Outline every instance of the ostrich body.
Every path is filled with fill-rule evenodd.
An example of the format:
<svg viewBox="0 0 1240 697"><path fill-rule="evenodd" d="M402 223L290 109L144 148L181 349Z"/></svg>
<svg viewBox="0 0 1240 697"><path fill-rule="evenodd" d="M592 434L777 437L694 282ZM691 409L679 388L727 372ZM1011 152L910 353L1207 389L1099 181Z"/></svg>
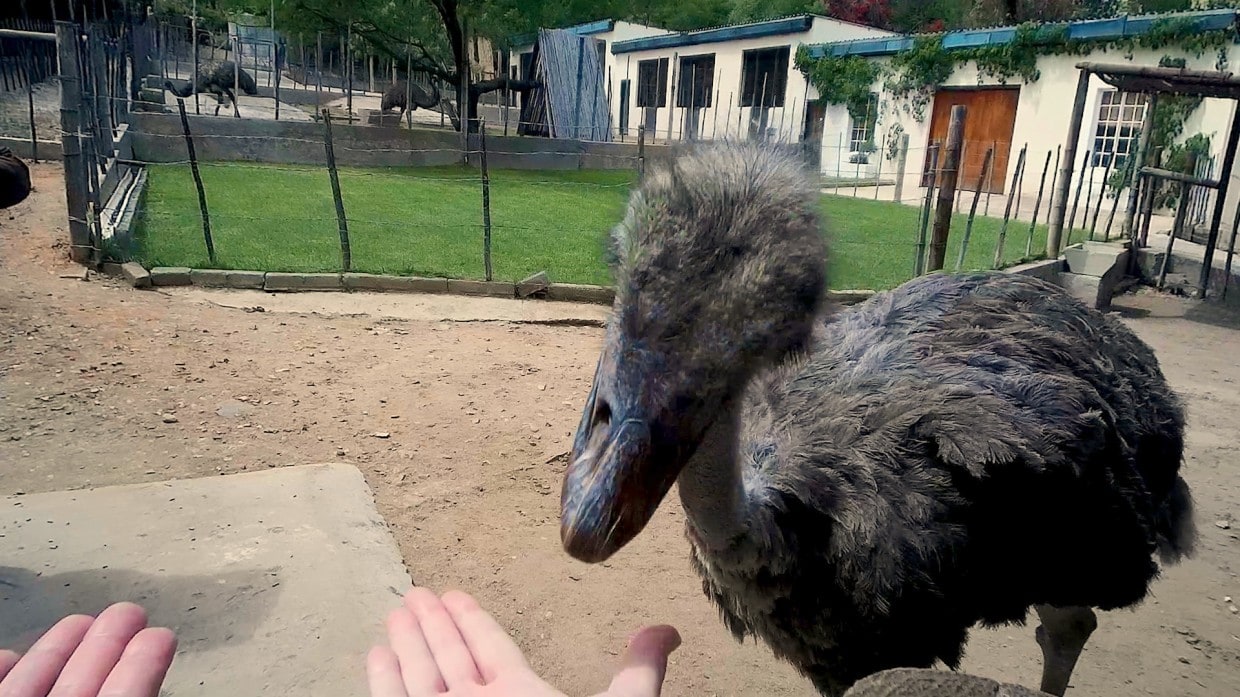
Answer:
<svg viewBox="0 0 1240 697"><path fill-rule="evenodd" d="M1000 272L924 276L832 316L825 314L825 245L820 232L818 190L792 157L762 146L731 144L690 153L645 177L613 235L618 296L561 492L562 538L566 550L581 561L601 562L636 537L675 481L685 512L692 564L727 627L740 639L757 636L832 697L867 675L898 667L959 666L970 626L1023 622L1030 606L1041 616L1037 637L1045 657L1041 690L1061 696L1096 619L1092 610L1129 607L1141 601L1158 570L1154 553L1168 563L1190 553L1194 536L1189 491L1180 476L1185 414L1161 374L1153 352L1122 324L1080 303L1049 282Z"/></svg>
<svg viewBox="0 0 1240 697"><path fill-rule="evenodd" d="M0 148L0 209L8 208L25 200L32 190L32 185L29 167L25 162L13 154L10 148Z"/></svg>
<svg viewBox="0 0 1240 697"><path fill-rule="evenodd" d="M416 110L417 108L428 109L434 108L440 101L440 92L433 83L431 87L432 91L429 95L419 84L400 81L392 84L383 94L381 104L381 112L385 113L395 109L403 113L408 107L406 101L406 94L410 96L413 103L411 110Z"/></svg>
<svg viewBox="0 0 1240 697"><path fill-rule="evenodd" d="M238 76L236 64L231 61L220 61L201 66L193 82L177 81L180 85L176 85L170 80L165 82L166 88L176 96L186 98L195 93L213 94L217 102L214 114L218 116L219 109L226 97L233 106L235 117L240 118L236 97L234 91L237 87L234 83ZM239 77L240 87L245 94L252 96L257 94L257 86L253 77L244 70L240 70Z"/></svg>

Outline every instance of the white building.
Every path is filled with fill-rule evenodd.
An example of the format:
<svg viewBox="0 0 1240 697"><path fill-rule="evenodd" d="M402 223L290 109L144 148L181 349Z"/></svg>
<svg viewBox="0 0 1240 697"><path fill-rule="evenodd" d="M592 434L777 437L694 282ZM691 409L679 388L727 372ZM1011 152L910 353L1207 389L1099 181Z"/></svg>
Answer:
<svg viewBox="0 0 1240 697"><path fill-rule="evenodd" d="M669 30L620 20L605 19L564 28L564 30L596 42L596 46L606 73L610 74L614 70L615 60L611 50L615 43L635 39L672 33ZM535 37L531 36L524 39L518 39L518 46L511 51L508 68L510 77L514 79L529 79L534 46Z"/></svg>
<svg viewBox="0 0 1240 697"><path fill-rule="evenodd" d="M815 15L801 15L760 22L686 32L667 32L611 42L607 62L612 124L621 140L636 139L639 126L644 126L648 138L659 141L699 138L763 137L797 141L807 134L807 107L817 96L793 62L799 45L869 38L890 38L899 36L887 31ZM809 108L811 122L815 112Z"/></svg>
<svg viewBox="0 0 1240 697"><path fill-rule="evenodd" d="M968 107L960 189L977 190L987 150L994 150L994 167L982 189L1001 194L1010 189L1019 151L1027 146L1027 161L1022 192L1036 191L1048 155L1054 172L1054 157L1067 135L1079 74L1077 64L1084 61L1157 66L1163 58L1183 59L1188 69L1217 71L1220 55L1212 50L1197 55L1173 44L1156 50L1138 48L1127 54L1124 49L1102 50L1102 41L1128 39L1158 28L1158 22L1193 20L1200 31L1235 30L1237 10L1215 10L1164 15L1146 15L1066 23L1068 39L1099 42L1100 49L1081 55L1048 55L1037 58L1038 80L1024 84L1019 77L1004 84L980 74L974 63L959 65L948 80L936 89L922 119L916 118L885 88L882 77L873 86L876 108L870 119L877 152L862 163L854 154L858 125L844 105L826 105L821 169L825 175L890 180L895 173L897 148L889 147L903 133L909 137L909 151L904 187L906 200L916 197L928 159L930 144L945 141L951 106L962 103ZM1095 77L1090 81L1074 171L1073 191L1083 162L1086 166L1085 188L1099 198L1103 182L1112 168L1124 166L1140 131L1147 104L1145 95L1121 93ZM1200 133L1211 137L1214 163L1220 162L1234 106L1230 100L1208 99L1187 119L1181 139ZM859 56L888 65L894 55L913 46L913 36L890 40L861 40L825 43L808 47L812 56ZM1017 30L1013 26L989 29L948 32L942 37L945 49L999 45L1013 40ZM1232 40L1223 50L1233 71L1240 63L1240 51ZM1225 227L1229 231L1239 189L1233 181Z"/></svg>

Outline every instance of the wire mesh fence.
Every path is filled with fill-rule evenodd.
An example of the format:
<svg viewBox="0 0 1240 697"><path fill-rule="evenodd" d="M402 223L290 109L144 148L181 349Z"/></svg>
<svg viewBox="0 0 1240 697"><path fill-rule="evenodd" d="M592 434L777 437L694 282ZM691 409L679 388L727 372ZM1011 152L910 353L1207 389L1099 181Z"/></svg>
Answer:
<svg viewBox="0 0 1240 697"><path fill-rule="evenodd" d="M621 219L630 191L644 166L643 154L612 154L607 168L555 169L542 164L566 153L547 140L547 149L512 148L513 140L492 139L486 126L469 137L469 148L377 147L329 133L336 120L329 115L322 121L322 138L285 138L214 133L156 136L162 140L184 139L184 157L168 161L124 160L148 169L149 182L136 234L127 253L150 265L228 268L302 272L359 272L514 281L543 270L558 282L610 284L605 251L607 233ZM896 196L898 170L876 162L864 164L875 171L860 177L846 183L824 176L822 207L832 250L832 286L839 288L888 288L925 271L933 187L927 185L933 170L923 161L930 148L905 151L904 189ZM1045 250L1051 167L1036 157L1025 157L1027 170L1036 159L1039 171L1021 176L1014 161L1000 184L978 187L963 176L947 252L948 271L1002 267L1038 256ZM288 165L232 161L196 162L189 152L190 143L235 142L258 137L277 147L318 147L322 164ZM386 156L410 162L442 157L438 166L372 167L334 166L335 157ZM1101 240L1114 198L1101 194L1102 186L1087 202L1088 218L1099 217L1096 235ZM1075 239L1086 238L1090 227L1078 212ZM993 198L993 215L984 215L985 198ZM463 153L470 165L454 164Z"/></svg>

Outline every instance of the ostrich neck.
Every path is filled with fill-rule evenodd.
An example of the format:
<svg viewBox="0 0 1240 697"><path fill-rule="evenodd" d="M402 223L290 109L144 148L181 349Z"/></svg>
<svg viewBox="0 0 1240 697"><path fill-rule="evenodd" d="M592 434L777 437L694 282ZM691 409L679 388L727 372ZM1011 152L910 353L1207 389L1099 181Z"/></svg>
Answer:
<svg viewBox="0 0 1240 697"><path fill-rule="evenodd" d="M738 453L738 441L740 425L739 399L733 399L727 403L680 474L678 480L680 498L698 543L709 548L719 548L727 546L747 531L747 498Z"/></svg>

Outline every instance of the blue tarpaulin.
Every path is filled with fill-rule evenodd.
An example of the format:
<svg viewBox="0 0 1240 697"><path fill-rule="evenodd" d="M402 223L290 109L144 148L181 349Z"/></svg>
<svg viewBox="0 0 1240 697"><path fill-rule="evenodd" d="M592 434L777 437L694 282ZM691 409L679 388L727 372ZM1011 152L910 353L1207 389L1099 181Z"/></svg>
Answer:
<svg viewBox="0 0 1240 697"><path fill-rule="evenodd" d="M523 107L520 132L524 135L540 135L555 138L600 141L610 141L609 115L602 52L604 45L602 41L570 31L541 29L534 47L532 58L532 75L541 85L531 92Z"/></svg>

